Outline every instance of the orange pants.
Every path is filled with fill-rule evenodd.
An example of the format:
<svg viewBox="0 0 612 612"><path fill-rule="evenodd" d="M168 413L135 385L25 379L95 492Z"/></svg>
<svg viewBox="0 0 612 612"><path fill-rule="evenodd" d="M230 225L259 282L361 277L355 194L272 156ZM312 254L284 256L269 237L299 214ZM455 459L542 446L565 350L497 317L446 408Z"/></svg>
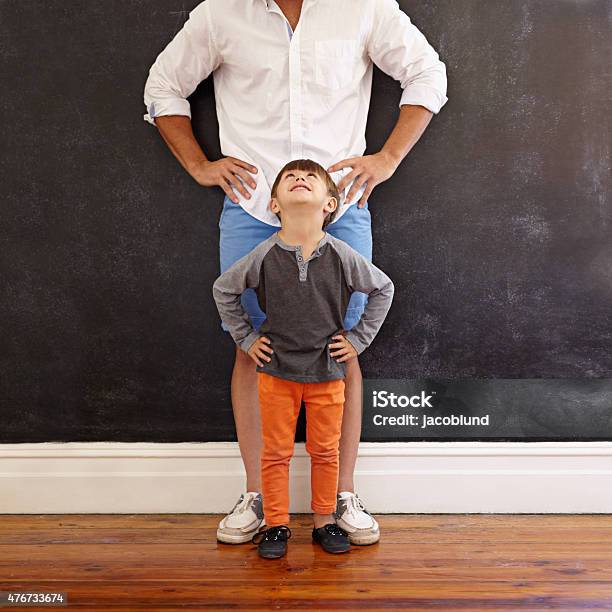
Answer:
<svg viewBox="0 0 612 612"><path fill-rule="evenodd" d="M289 524L289 463L293 454L296 424L303 398L306 408L306 447L311 459L311 507L314 513L329 514L335 511L338 480L339 444L344 403L344 379L325 382L302 383L283 379L258 371L258 387L263 443L261 466L264 517L267 527Z"/></svg>

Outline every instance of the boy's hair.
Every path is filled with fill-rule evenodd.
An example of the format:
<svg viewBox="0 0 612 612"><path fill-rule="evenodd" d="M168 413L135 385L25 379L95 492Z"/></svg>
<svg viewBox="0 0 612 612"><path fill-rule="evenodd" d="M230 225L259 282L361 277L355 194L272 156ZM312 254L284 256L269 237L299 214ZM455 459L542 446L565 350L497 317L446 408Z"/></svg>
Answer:
<svg viewBox="0 0 612 612"><path fill-rule="evenodd" d="M289 162L280 170L275 180L271 190L271 197L276 199L277 188L284 173L291 170L299 170L307 172L313 172L322 178L327 187L328 196L335 198L337 203L336 209L326 215L322 227L324 228L333 221L339 208L340 200L338 189L335 183L328 172L321 165L314 161L309 159L297 159ZM276 213L276 214L280 221L280 214Z"/></svg>

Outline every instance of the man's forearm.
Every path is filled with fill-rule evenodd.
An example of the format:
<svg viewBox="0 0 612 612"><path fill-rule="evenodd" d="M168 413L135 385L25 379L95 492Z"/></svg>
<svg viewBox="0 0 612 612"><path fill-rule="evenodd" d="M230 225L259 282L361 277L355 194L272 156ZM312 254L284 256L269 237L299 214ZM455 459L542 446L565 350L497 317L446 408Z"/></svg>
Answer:
<svg viewBox="0 0 612 612"><path fill-rule="evenodd" d="M381 150L381 153L385 153L391 157L397 167L399 164L418 141L433 117L433 113L424 107L419 105L408 105L401 105L399 116L395 126Z"/></svg>
<svg viewBox="0 0 612 612"><path fill-rule="evenodd" d="M340 193L351 183L350 188L345 198L346 202L352 202L358 192L362 189L362 194L356 205L364 207L374 187L392 176L401 162L419 139L433 116L433 112L421 105L403 104L400 108L400 112L395 126L381 150L375 154L341 160L328 168L328 172L334 172L344 168L349 167L353 170L341 178L338 187Z"/></svg>
<svg viewBox="0 0 612 612"><path fill-rule="evenodd" d="M155 118L155 122L162 137L171 151L186 171L191 175L193 166L199 162L208 160L193 133L191 120L188 116L176 115L169 116L160 116Z"/></svg>
<svg viewBox="0 0 612 612"><path fill-rule="evenodd" d="M190 116L182 115L156 116L155 122L162 137L171 151L190 176L199 184L206 187L220 187L234 203L239 204L238 192L247 200L252 197L246 186L256 189L256 183L252 175L257 174L257 168L250 163L230 156L214 161L208 159L194 136Z"/></svg>

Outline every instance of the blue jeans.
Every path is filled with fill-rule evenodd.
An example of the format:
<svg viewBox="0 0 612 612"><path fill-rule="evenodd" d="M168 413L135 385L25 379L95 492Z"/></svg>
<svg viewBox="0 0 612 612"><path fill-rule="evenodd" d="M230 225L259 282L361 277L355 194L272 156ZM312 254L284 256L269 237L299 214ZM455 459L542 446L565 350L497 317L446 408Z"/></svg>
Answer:
<svg viewBox="0 0 612 612"><path fill-rule="evenodd" d="M241 206L225 196L219 221L220 237L220 267L222 273L239 259L248 253L260 243L278 231L280 227L267 224L248 214ZM328 225L325 229L331 235L346 242L371 262L372 253L371 216L367 202L363 209L354 204L336 221ZM241 295L241 304L250 317L253 328L257 330L266 318L265 313L260 308L255 291L248 287ZM349 330L360 320L367 301L367 294L354 291L351 295L344 321L344 329ZM222 322L222 328L227 331L226 327Z"/></svg>

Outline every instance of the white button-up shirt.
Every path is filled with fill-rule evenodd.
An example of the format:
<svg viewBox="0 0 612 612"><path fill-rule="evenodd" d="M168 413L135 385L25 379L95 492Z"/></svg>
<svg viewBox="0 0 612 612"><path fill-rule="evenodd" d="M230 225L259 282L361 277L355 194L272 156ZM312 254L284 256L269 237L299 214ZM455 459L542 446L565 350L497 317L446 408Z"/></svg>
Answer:
<svg viewBox="0 0 612 612"><path fill-rule="evenodd" d="M278 226L280 221L268 207L271 187L278 172L289 160L309 157L326 168L343 159L363 155L366 147L365 131L371 93L373 62L383 71L399 81L403 90L399 105L421 105L437 114L446 102L447 77L445 65L423 35L400 8L396 0L303 0L300 19L294 33L275 0L205 0L191 11L184 26L158 56L151 68L144 90L145 120L155 125L154 117L168 115L191 115L188 98L202 80L213 73L221 150L224 156L236 157L257 166L256 189L244 185L251 194L250 200L235 192L246 212L266 223ZM342 195L336 220L362 196L363 186L350 203L346 201L349 184ZM351 170L346 168L331 174L336 182Z"/></svg>

